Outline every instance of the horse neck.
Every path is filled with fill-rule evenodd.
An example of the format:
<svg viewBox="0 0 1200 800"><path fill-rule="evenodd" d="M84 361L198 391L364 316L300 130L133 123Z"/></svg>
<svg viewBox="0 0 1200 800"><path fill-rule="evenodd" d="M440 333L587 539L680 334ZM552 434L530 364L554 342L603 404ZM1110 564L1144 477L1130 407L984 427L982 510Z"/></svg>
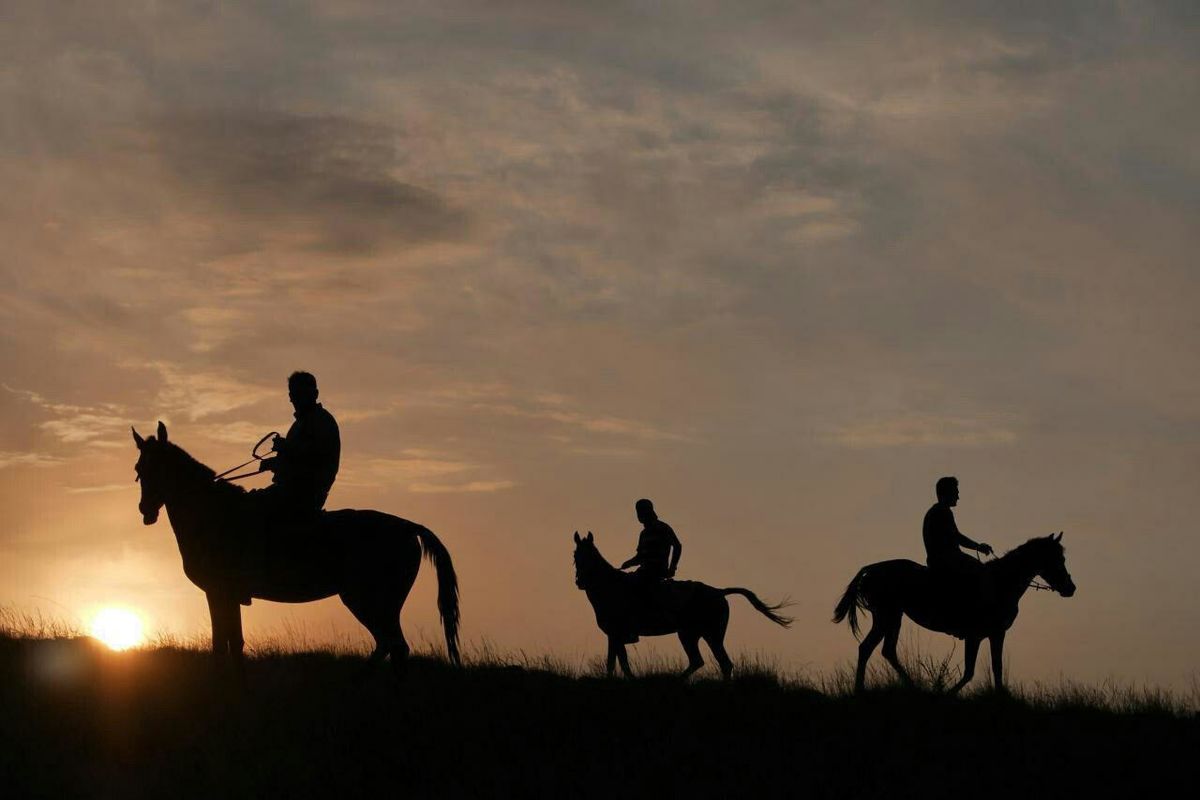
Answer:
<svg viewBox="0 0 1200 800"><path fill-rule="evenodd" d="M181 526L186 533L199 513L213 508L220 502L221 486L213 481L214 473L202 464L193 460L184 451L180 450L172 467L170 496L166 498L164 504L173 527L180 533Z"/></svg>
<svg viewBox="0 0 1200 800"><path fill-rule="evenodd" d="M1019 600L1028 589L1036 574L1036 567L1026 546L1022 545L998 558L991 566L998 579L997 587L1002 595L1011 596L1014 601Z"/></svg>
<svg viewBox="0 0 1200 800"><path fill-rule="evenodd" d="M607 561L597 549L594 563L588 568L589 576L587 592L591 593L593 590L602 592L615 583L615 578L620 572Z"/></svg>

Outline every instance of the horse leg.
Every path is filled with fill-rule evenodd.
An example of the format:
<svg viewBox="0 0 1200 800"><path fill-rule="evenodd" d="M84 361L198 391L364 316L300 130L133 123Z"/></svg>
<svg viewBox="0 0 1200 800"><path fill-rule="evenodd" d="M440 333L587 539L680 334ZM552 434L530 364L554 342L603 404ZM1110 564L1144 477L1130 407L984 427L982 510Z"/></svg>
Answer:
<svg viewBox="0 0 1200 800"><path fill-rule="evenodd" d="M245 683L245 666L243 652L244 644L239 603L236 597L206 593L212 625L212 651L214 668L219 672L227 661L233 670L234 678L240 683Z"/></svg>
<svg viewBox="0 0 1200 800"><path fill-rule="evenodd" d="M877 646L884 637L884 633L878 617L874 617L871 629L860 643L859 648L855 680L855 693L861 693L865 687L865 678L868 661Z"/></svg>
<svg viewBox="0 0 1200 800"><path fill-rule="evenodd" d="M389 630L390 625L399 630L398 617L393 617L389 625L388 614L380 608L378 601L373 601L362 595L343 592L339 598L357 620L367 629L374 639L374 647L361 671L360 677L364 677L386 658L390 650L391 641L394 637L393 632Z"/></svg>
<svg viewBox="0 0 1200 800"><path fill-rule="evenodd" d="M403 634L400 617L403 606L414 584L420 565L420 552L418 548L411 559L411 568L402 573L398 584L391 588L394 608L387 619L391 641L389 649L393 670L398 676L406 673L408 660L411 650Z"/></svg>
<svg viewBox="0 0 1200 800"><path fill-rule="evenodd" d="M729 612L728 602L724 602L722 611L711 626L707 633L703 637L717 662L724 679L728 680L732 677L733 663L724 646L723 640L728 626Z"/></svg>
<svg viewBox="0 0 1200 800"><path fill-rule="evenodd" d="M1001 631L991 636L989 640L992 664L994 689L998 692L1003 693L1007 692L1003 679L1003 648L1005 636L1005 632Z"/></svg>
<svg viewBox="0 0 1200 800"><path fill-rule="evenodd" d="M618 650L618 643L613 636L608 638L608 646L606 662L606 673L609 678L614 677L616 663Z"/></svg>
<svg viewBox="0 0 1200 800"><path fill-rule="evenodd" d="M718 663L722 675L725 680L732 679L733 663L726 650L723 643L723 636L710 635L704 637L710 649Z"/></svg>
<svg viewBox="0 0 1200 800"><path fill-rule="evenodd" d="M390 650L390 655L393 671L399 676L403 676L407 671L408 661L411 650L404 636L399 619L399 609L397 609L392 634L392 644Z"/></svg>
<svg viewBox="0 0 1200 800"><path fill-rule="evenodd" d="M902 621L902 614L897 614L884 620L884 637L882 654L907 686L913 686L914 682L902 665L898 658L897 649L898 639Z"/></svg>
<svg viewBox="0 0 1200 800"><path fill-rule="evenodd" d="M228 651L228 633L226 629L226 614L224 613L226 602L214 594L209 592L205 594L209 610L212 632L211 647L213 664L216 669L220 668Z"/></svg>
<svg viewBox="0 0 1200 800"><path fill-rule="evenodd" d="M630 668L626 646L623 642L617 642L617 658L624 674L628 678L632 678L633 674Z"/></svg>
<svg viewBox="0 0 1200 800"><path fill-rule="evenodd" d="M948 694L957 694L973 677L976 662L981 640L978 638L969 638L965 640L963 675L957 683L949 689Z"/></svg>
<svg viewBox="0 0 1200 800"><path fill-rule="evenodd" d="M689 661L687 668L684 670L680 677L685 680L702 667L704 663L699 648L699 635L689 631L686 632L681 630L678 635Z"/></svg>
<svg viewBox="0 0 1200 800"><path fill-rule="evenodd" d="M237 599L231 599L227 605L227 621L226 625L228 650L234 671L234 676L238 683L244 685L246 681L246 676L244 654L244 641L240 608L240 604Z"/></svg>

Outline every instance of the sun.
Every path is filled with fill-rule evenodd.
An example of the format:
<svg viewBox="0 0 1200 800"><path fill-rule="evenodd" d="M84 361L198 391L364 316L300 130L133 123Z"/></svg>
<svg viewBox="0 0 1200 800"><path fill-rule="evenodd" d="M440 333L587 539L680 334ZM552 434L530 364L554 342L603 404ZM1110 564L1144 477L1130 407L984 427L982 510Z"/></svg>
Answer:
<svg viewBox="0 0 1200 800"><path fill-rule="evenodd" d="M136 613L126 609L114 607L108 607L100 610L93 619L91 626L91 635L113 650L119 651L128 649L142 644L145 640L142 621Z"/></svg>

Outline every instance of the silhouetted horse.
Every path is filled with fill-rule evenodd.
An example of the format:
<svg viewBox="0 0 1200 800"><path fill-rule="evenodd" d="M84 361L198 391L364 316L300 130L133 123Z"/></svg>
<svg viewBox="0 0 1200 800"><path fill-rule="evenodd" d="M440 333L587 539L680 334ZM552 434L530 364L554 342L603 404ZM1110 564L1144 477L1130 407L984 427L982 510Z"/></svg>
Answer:
<svg viewBox="0 0 1200 800"><path fill-rule="evenodd" d="M892 560L869 565L859 570L835 608L834 623L846 619L857 638L859 631L857 612L860 608L872 613L872 627L860 644L854 691L863 690L867 663L876 646L883 641L883 655L906 684L913 682L897 658L896 648L903 614L925 628L950 634L965 640L963 676L949 691L955 694L971 680L981 640L989 639L995 687L1003 691L1002 665L1004 636L1018 615L1018 603L1036 576L1044 579L1051 589L1068 598L1077 590L1065 566L1065 555L1060 534L1032 539L999 558L981 565L976 576L956 575L939 577L926 567L910 560ZM974 584L973 577L979 578L978 590L961 584Z"/></svg>
<svg viewBox="0 0 1200 800"><path fill-rule="evenodd" d="M591 532L583 539L575 532L576 585L586 593L594 609L599 627L608 636L607 675L613 676L618 659L626 677L632 676L628 661L626 642L629 635L663 635L677 633L690 662L681 677L686 678L704 665L698 645L701 638L706 641L725 678L731 677L733 664L723 644L729 617L729 606L726 595L741 594L761 613L777 624L787 628L793 620L776 612L785 605L767 605L747 588L718 589L695 581L664 581L658 594L664 599L661 608L645 609L647 592L642 578L615 568L600 554Z"/></svg>
<svg viewBox="0 0 1200 800"><path fill-rule="evenodd" d="M394 667L401 668L410 651L399 624L399 612L415 580L422 552L434 565L438 580L438 605L451 662L458 663L458 581L447 549L430 530L413 522L372 510L325 511L309 531L279 531L274 550L267 556L262 520L251 515L246 490L229 483L213 481L216 473L167 440L167 429L160 421L156 436L145 438L132 431L140 453L135 469L141 485L140 511L145 525L154 524L165 505L180 551L186 576L206 593L212 622L212 649L218 662L227 654L241 671L243 644L239 598L245 595L285 603L309 602L336 595L373 636L376 644L369 661L376 663L391 655Z"/></svg>

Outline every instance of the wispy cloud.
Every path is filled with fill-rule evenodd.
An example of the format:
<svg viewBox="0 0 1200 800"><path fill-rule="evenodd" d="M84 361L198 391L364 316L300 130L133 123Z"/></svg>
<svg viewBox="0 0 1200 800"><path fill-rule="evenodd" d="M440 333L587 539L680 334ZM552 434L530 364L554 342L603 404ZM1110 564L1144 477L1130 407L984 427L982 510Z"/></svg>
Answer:
<svg viewBox="0 0 1200 800"><path fill-rule="evenodd" d="M55 466L64 463L62 459L44 454L33 452L22 452L0 451L0 469L25 466L38 468Z"/></svg>
<svg viewBox="0 0 1200 800"><path fill-rule="evenodd" d="M124 491L133 491L137 489L137 485L131 481L126 483L115 483L103 484L92 486L81 486L67 487L66 491L71 494L87 494L106 493Z"/></svg>
<svg viewBox="0 0 1200 800"><path fill-rule="evenodd" d="M974 417L907 414L898 416L856 421L834 429L828 436L829 441L851 448L874 448L940 446L985 446L1008 445L1015 443L1018 437L1014 420L1001 416Z"/></svg>
<svg viewBox="0 0 1200 800"><path fill-rule="evenodd" d="M126 430L129 425L128 418L84 411L76 413L70 413L58 419L42 422L40 427L66 444L90 443L108 438Z"/></svg>
<svg viewBox="0 0 1200 800"><path fill-rule="evenodd" d="M51 435L64 444L78 445L103 446L128 425L124 407L114 403L104 403L93 406L87 406L56 402L34 391L18 389L3 384L6 391L23 399L41 411L56 418L37 423L37 427Z"/></svg>
<svg viewBox="0 0 1200 800"><path fill-rule="evenodd" d="M417 449L403 450L399 458L348 459L338 481L344 485L364 487L383 487L400 485L413 492L423 493L476 492L496 492L517 485L512 480L473 478L465 480L444 480L457 476L464 476L469 473L494 472L494 468L468 461L458 460L436 452Z"/></svg>
<svg viewBox="0 0 1200 800"><path fill-rule="evenodd" d="M474 481L458 484L436 484L421 482L410 484L408 490L416 493L431 494L454 493L491 493L510 489L518 485L512 481L503 480L499 481Z"/></svg>
<svg viewBox="0 0 1200 800"><path fill-rule="evenodd" d="M226 372L190 370L175 364L159 361L143 365L157 371L163 383L157 395L157 402L164 414L179 413L194 421L244 408L268 399L277 398L280 392L257 383L246 382Z"/></svg>

